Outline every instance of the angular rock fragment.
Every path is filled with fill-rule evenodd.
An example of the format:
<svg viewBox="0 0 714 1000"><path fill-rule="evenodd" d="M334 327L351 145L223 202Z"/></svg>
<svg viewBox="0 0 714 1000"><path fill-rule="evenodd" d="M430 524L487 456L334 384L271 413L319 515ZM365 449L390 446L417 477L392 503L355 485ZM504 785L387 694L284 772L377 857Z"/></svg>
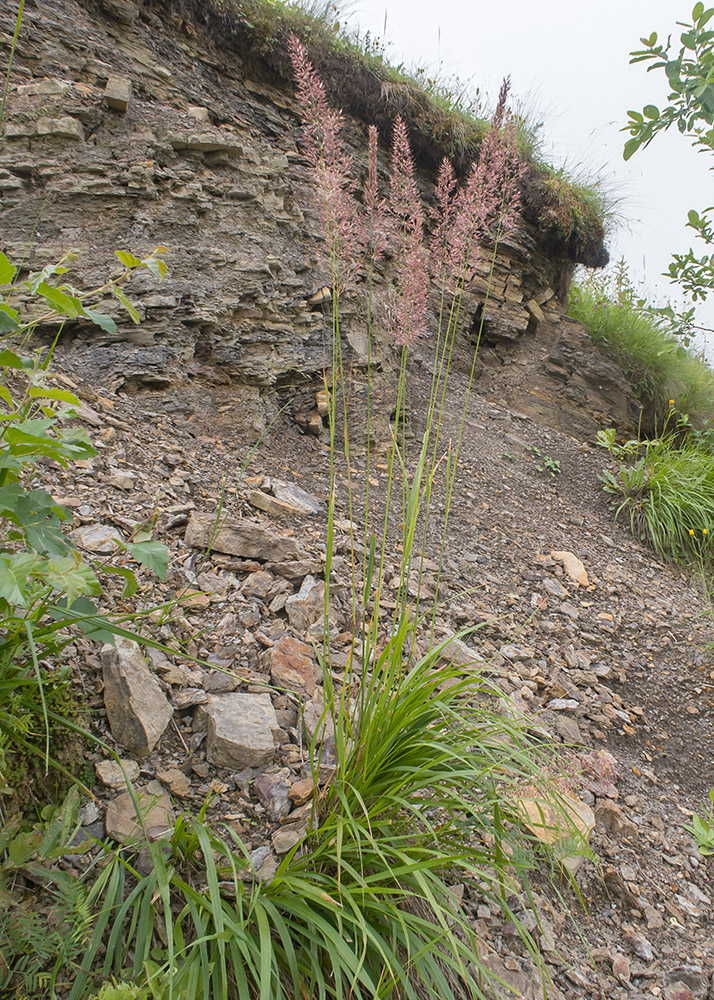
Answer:
<svg viewBox="0 0 714 1000"><path fill-rule="evenodd" d="M66 116L58 119L45 117L38 119L35 133L39 136L66 138L76 140L84 140L84 131L80 122L76 119L69 116Z"/></svg>
<svg viewBox="0 0 714 1000"><path fill-rule="evenodd" d="M271 682L279 688L306 694L310 697L314 694L316 686L321 677L321 671L316 661L314 652L311 646L289 636L283 636L269 649L263 655L263 663L270 671Z"/></svg>
<svg viewBox="0 0 714 1000"><path fill-rule="evenodd" d="M290 825L284 826L275 832L272 837L273 848L278 855L287 853L303 839L306 833L306 824L301 824L296 826Z"/></svg>
<svg viewBox="0 0 714 1000"><path fill-rule="evenodd" d="M101 651L104 686L104 701L112 735L120 744L137 757L146 756L154 747L168 725L173 712L155 677L151 672L137 644L127 639L118 638L115 647L106 644Z"/></svg>
<svg viewBox="0 0 714 1000"><path fill-rule="evenodd" d="M251 522L226 519L221 522L216 537L212 538L215 528L216 520L214 516L206 513L192 512L185 534L186 544L199 548L206 548L211 544L212 550L243 558L279 562L300 558L301 554L297 543L292 537L276 532L272 528Z"/></svg>
<svg viewBox="0 0 714 1000"><path fill-rule="evenodd" d="M269 694L231 693L220 695L212 695L206 705L198 706L198 724L204 724L207 732L206 749L207 758L211 763L236 769L247 767L263 767L272 761L275 750L275 739L280 729Z"/></svg>
<svg viewBox="0 0 714 1000"><path fill-rule="evenodd" d="M269 817L273 822L277 822L287 816L291 808L291 803L288 795L290 787L287 783L273 776L263 774L258 776L253 783L254 792L261 803L266 809Z"/></svg>
<svg viewBox="0 0 714 1000"><path fill-rule="evenodd" d="M298 593L287 598L284 606L291 624L294 628L304 633L317 621L324 612L325 594L325 585L323 581L317 581L313 576L309 575L303 581Z"/></svg>
<svg viewBox="0 0 714 1000"><path fill-rule="evenodd" d="M144 830L149 840L156 840L167 835L171 830L173 823L173 812L169 796L158 781L151 781L143 788L135 790L139 801ZM131 793L127 791L122 793L108 804L105 821L107 836L121 843L129 843L142 835L142 826L137 820L137 815Z"/></svg>
<svg viewBox="0 0 714 1000"><path fill-rule="evenodd" d="M125 77L110 75L104 88L104 98L108 106L123 113L126 111L132 95L132 85L130 79Z"/></svg>
<svg viewBox="0 0 714 1000"><path fill-rule="evenodd" d="M285 504L289 505L297 512L308 514L319 514L323 512L323 505L314 495L294 484L272 478L269 481L269 488L276 499Z"/></svg>
<svg viewBox="0 0 714 1000"><path fill-rule="evenodd" d="M172 793L180 797L185 797L190 793L191 787L189 780L183 772L177 767L172 767L165 770L160 770L156 772L156 776L163 784L167 786Z"/></svg>
<svg viewBox="0 0 714 1000"><path fill-rule="evenodd" d="M100 781L106 786L113 789L125 788L128 780L133 782L138 777L140 769L136 761L130 759L122 760L107 759L95 763L95 771Z"/></svg>
<svg viewBox="0 0 714 1000"><path fill-rule="evenodd" d="M87 524L70 533L72 538L82 549L102 555L113 553L117 547L117 540L124 542L123 532L113 526L98 524Z"/></svg>
<svg viewBox="0 0 714 1000"><path fill-rule="evenodd" d="M529 788L515 805L526 827L542 842L553 847L560 862L574 875L581 865L587 852L587 845L595 825L595 817L591 808L569 792L559 792L548 797Z"/></svg>
<svg viewBox="0 0 714 1000"><path fill-rule="evenodd" d="M589 579L583 563L571 552L564 550L559 550L550 552L551 557L557 561L561 562L568 576L574 581L585 587L589 586Z"/></svg>

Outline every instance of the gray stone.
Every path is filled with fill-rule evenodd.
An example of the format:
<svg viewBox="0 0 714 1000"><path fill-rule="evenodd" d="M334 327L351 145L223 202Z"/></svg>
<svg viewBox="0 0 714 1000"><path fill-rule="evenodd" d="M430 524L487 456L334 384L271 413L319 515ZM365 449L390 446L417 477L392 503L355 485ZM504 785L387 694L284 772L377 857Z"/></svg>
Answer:
<svg viewBox="0 0 714 1000"><path fill-rule="evenodd" d="M60 96L68 93L71 89L71 81L48 78L31 83L17 86L17 92L18 96Z"/></svg>
<svg viewBox="0 0 714 1000"><path fill-rule="evenodd" d="M104 98L108 106L122 113L126 111L132 95L132 87L131 80L125 77L110 75L107 80L104 91Z"/></svg>
<svg viewBox="0 0 714 1000"><path fill-rule="evenodd" d="M104 481L109 485L125 491L130 491L134 489L137 477L136 474L130 471L116 468L110 468Z"/></svg>
<svg viewBox="0 0 714 1000"><path fill-rule="evenodd" d="M53 118L45 117L38 119L36 129L36 135L41 136L67 138L75 140L84 140L84 132L81 123L76 119L69 116L60 118Z"/></svg>
<svg viewBox="0 0 714 1000"><path fill-rule="evenodd" d="M210 116L208 108L201 106L189 105L187 109L187 113L196 120L206 123L210 123Z"/></svg>
<svg viewBox="0 0 714 1000"><path fill-rule="evenodd" d="M318 621L324 612L325 594L325 585L323 581L317 581L309 574L303 581L298 594L289 596L285 603L285 609L292 626L302 632L306 632L312 624Z"/></svg>
<svg viewBox="0 0 714 1000"><path fill-rule="evenodd" d="M70 533L72 538L82 549L102 555L110 554L117 549L117 540L123 542L124 537L121 531L113 526L98 524L90 524L81 527Z"/></svg>
<svg viewBox="0 0 714 1000"><path fill-rule="evenodd" d="M113 737L130 752L139 758L151 752L168 725L174 711L163 693L157 680L150 670L136 643L119 637L115 647L106 644L101 651L104 685L104 701Z"/></svg>
<svg viewBox="0 0 714 1000"><path fill-rule="evenodd" d="M322 503L312 494L294 484L277 479L271 478L269 487L276 498L284 503L288 504L296 511L308 514L321 514L324 509Z"/></svg>
<svg viewBox="0 0 714 1000"><path fill-rule="evenodd" d="M547 578L543 580L543 588L552 596L562 600L568 596L568 591L556 580L552 578Z"/></svg>
<svg viewBox="0 0 714 1000"><path fill-rule="evenodd" d="M127 780L134 782L139 775L139 767L135 760L121 760L107 759L95 763L95 770L100 781L106 786L113 789L126 788Z"/></svg>
<svg viewBox="0 0 714 1000"><path fill-rule="evenodd" d="M168 794L159 782L154 780L148 783L144 788L136 790L145 832L149 840L153 841L165 836L170 832L173 824L173 812ZM141 825L137 820L137 815L131 793L127 791L122 793L108 804L105 820L107 836L123 844L129 843L143 836Z"/></svg>
<svg viewBox="0 0 714 1000"><path fill-rule="evenodd" d="M139 4L138 0L100 0L101 6L107 13L120 23L130 25L136 20L139 10Z"/></svg>
<svg viewBox="0 0 714 1000"><path fill-rule="evenodd" d="M225 519L221 523L212 545L212 550L243 558L279 562L299 558L301 554L297 543L292 537L276 532L270 528L254 522ZM215 527L215 517L211 514L192 512L185 534L186 544L200 548L207 548L211 540Z"/></svg>
<svg viewBox="0 0 714 1000"><path fill-rule="evenodd" d="M462 640L455 635L447 636L445 638L446 643L440 651L439 657L443 662L460 667L466 667L476 670L484 668L486 664L481 657ZM442 645L441 641L438 645Z"/></svg>
<svg viewBox="0 0 714 1000"><path fill-rule="evenodd" d="M182 135L175 134L169 137L169 142L174 149L200 152L204 153L225 152L238 156L242 156L244 151L243 146L234 140L225 137L219 132L207 131Z"/></svg>
<svg viewBox="0 0 714 1000"><path fill-rule="evenodd" d="M304 837L306 833L306 825L301 825L295 826L285 826L275 832L272 837L273 848L278 855L285 854L298 844Z"/></svg>
<svg viewBox="0 0 714 1000"><path fill-rule="evenodd" d="M269 694L231 693L211 696L206 704L198 707L199 724L204 724L207 732L206 748L207 758L213 764L232 768L263 767L272 761L275 750L275 741L280 729Z"/></svg>
<svg viewBox="0 0 714 1000"><path fill-rule="evenodd" d="M546 708L555 711L567 711L575 709L579 706L579 702L574 699L556 698L547 703Z"/></svg>
<svg viewBox="0 0 714 1000"><path fill-rule="evenodd" d="M303 712L303 721L307 739L310 744L317 735L317 742L324 742L334 739L334 723L330 711L324 712L324 698L322 689L318 688L313 698L306 702Z"/></svg>
<svg viewBox="0 0 714 1000"><path fill-rule="evenodd" d="M273 822L277 822L287 816L291 808L291 803L289 797L290 786L285 782L273 776L265 775L258 775L253 784L253 788L257 797L261 803L265 807L269 817Z"/></svg>

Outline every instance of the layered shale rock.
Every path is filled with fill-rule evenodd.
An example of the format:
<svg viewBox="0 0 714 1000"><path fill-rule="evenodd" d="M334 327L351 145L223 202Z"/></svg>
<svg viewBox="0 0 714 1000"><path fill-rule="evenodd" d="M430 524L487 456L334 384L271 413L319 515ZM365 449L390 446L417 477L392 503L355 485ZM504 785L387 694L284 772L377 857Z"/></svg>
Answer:
<svg viewBox="0 0 714 1000"><path fill-rule="evenodd" d="M328 296L321 294L329 278L321 258L319 224L313 207L311 175L301 149L298 108L287 72L243 46L237 33L209 31L210 14L199 5L172 6L131 0L31 0L26 4L0 147L0 223L5 253L33 268L58 260L70 248L80 252L77 270L85 287L101 284L112 271L113 251L122 247L145 255L160 243L168 248L169 277L159 286L146 274L130 286L142 321L138 327L116 308L120 335L112 338L75 320L62 336L67 365L129 393L183 387L184 409L242 438L259 436L285 403L301 428L320 436L324 414L319 410L322 374L332 354ZM525 216L511 243L499 246L488 296L490 253L484 253L474 268L462 304L454 365L468 372L478 340L484 348L477 369L485 389L502 392L513 406L581 437L613 419L624 428L636 424L637 406L620 373L593 348L582 327L565 317L561 302L577 256L545 237L527 188ZM373 423L387 440L398 353L384 332L376 330L372 353ZM364 311L346 297L341 312L344 357L356 379L353 401L360 402L360 374L368 360ZM365 172L365 122L350 118L344 137L360 172ZM433 194L433 151L419 143L421 188L427 201ZM385 314L391 265L387 261L375 284L376 307ZM10 9L0 12L0 48L8 48L14 25ZM429 364L434 348L426 336L414 352ZM587 259L604 259L602 247Z"/></svg>

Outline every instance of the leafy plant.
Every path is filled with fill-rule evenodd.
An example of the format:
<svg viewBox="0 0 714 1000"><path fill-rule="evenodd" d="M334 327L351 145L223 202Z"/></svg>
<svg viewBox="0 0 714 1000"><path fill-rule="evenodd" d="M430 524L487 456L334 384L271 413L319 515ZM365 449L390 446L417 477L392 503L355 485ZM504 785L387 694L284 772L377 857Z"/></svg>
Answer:
<svg viewBox="0 0 714 1000"><path fill-rule="evenodd" d="M7 794L7 748L21 748L24 754L42 754L46 771L50 761L50 728L65 725L67 713L60 709L69 687L69 671L61 665L60 651L72 641L77 629L96 639L111 641L116 626L100 614L93 599L103 591L98 573L117 573L123 578L126 597L138 590L138 581L130 566L87 564L65 532L71 515L47 491L34 485L35 474L42 464L66 466L96 454L84 430L70 426L80 402L75 394L58 386L50 367L53 349L28 355L20 350L0 349L0 695L0 787ZM64 280L66 264L48 266L19 282L17 268L0 252L0 325L7 340L27 339L37 323L59 323L84 316L106 331L114 328L114 320L87 304L110 294L136 313L122 288L133 270L144 267L162 277L166 264L155 254L141 260L120 250L124 271L98 288L82 294ZM144 538L123 545L134 561L165 577L168 553L162 544ZM38 731L44 730L44 752L35 745Z"/></svg>
<svg viewBox="0 0 714 1000"><path fill-rule="evenodd" d="M710 806L704 805L701 814L694 812L692 819L692 824L684 826L686 830L691 833L695 840L699 852L704 856L714 856L714 789L710 789L709 794Z"/></svg>
<svg viewBox="0 0 714 1000"><path fill-rule="evenodd" d="M631 63L648 63L648 71L663 69L670 90L664 109L650 103L640 111L628 111L629 120L625 128L631 135L624 148L624 158L629 159L639 148L648 146L657 134L676 125L679 132L687 136L698 151L714 153L714 32L710 26L714 11L698 1L692 10L691 23L677 22L684 30L679 37L680 49L673 52L671 36L662 44L656 32L640 39L643 48L631 53ZM696 301L706 299L714 286L714 254L697 254L691 249L685 254L675 254L666 274ZM707 214L691 210L688 214L688 227L694 230L707 248L714 244L714 224Z"/></svg>
<svg viewBox="0 0 714 1000"><path fill-rule="evenodd" d="M54 995L58 983L65 982L70 970L80 959L89 934L90 914L86 904L86 893L77 877L56 867L57 860L87 850L87 841L72 846L78 829L79 792L73 787L62 806L45 806L40 821L28 830L19 813L0 827L0 939L3 943L0 959L0 988L5 996L28 994L33 996ZM18 896L17 881L36 888L30 905ZM42 899L38 899L36 887L42 887Z"/></svg>
<svg viewBox="0 0 714 1000"><path fill-rule="evenodd" d="M560 461L546 454L544 455L537 446L525 445L525 450L535 458L539 464L534 465L537 471L543 473L547 471L553 477L561 473Z"/></svg>
<svg viewBox="0 0 714 1000"><path fill-rule="evenodd" d="M606 491L615 495L615 517L624 512L629 515L631 528L636 535L653 546L659 555L677 560L710 558L709 526L714 522L714 464L709 446L691 435L683 439L666 429L659 437L643 441L635 447L631 441L624 451L636 459L630 464L621 463L616 470L606 470L600 475ZM622 457L617 450L613 449L614 458Z"/></svg>

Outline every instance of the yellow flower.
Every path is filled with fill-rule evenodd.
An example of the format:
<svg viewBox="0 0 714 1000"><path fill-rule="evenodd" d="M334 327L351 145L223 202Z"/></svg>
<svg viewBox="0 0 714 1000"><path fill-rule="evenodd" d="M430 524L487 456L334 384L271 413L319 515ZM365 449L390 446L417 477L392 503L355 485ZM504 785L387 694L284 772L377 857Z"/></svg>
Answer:
<svg viewBox="0 0 714 1000"><path fill-rule="evenodd" d="M669 406L674 406L675 402L673 399L670 399L669 402Z"/></svg>
<svg viewBox="0 0 714 1000"><path fill-rule="evenodd" d="M689 534L690 536L694 536L695 532L694 529L689 528Z"/></svg>
<svg viewBox="0 0 714 1000"><path fill-rule="evenodd" d="M707 535L707 528L703 528L702 531L703 535Z"/></svg>

